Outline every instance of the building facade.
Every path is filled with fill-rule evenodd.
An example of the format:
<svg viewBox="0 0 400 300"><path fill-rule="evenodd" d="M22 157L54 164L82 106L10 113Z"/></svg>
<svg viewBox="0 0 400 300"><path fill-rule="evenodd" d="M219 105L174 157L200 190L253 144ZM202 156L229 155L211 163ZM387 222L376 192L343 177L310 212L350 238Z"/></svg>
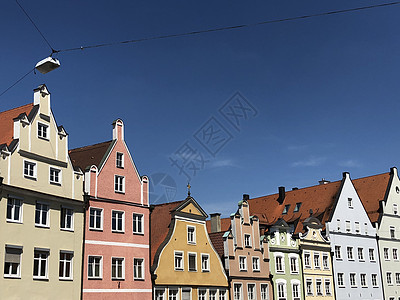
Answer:
<svg viewBox="0 0 400 300"><path fill-rule="evenodd" d="M51 109L50 94L46 86L42 85L35 89L33 103L0 113L0 177L0 231L0 262L3 266L3 273L0 277L0 294L2 299L79 299L81 292L81 276L84 212L84 205L82 192L83 180L83 173L73 169L68 153L68 135L62 126L57 126Z"/></svg>
<svg viewBox="0 0 400 300"><path fill-rule="evenodd" d="M316 299L320 300L324 299L335 300L333 273L331 259L330 245L329 241L322 233L323 224L316 218L311 216L303 222L305 232L300 234L299 246L301 251L303 276L303 282L305 293L305 299L310 300Z"/></svg>
<svg viewBox="0 0 400 300"><path fill-rule="evenodd" d="M381 279L380 260L376 237L376 230L372 225L356 190L350 178L349 173L343 173L343 177L336 200L333 206L330 218L326 224L327 234L331 243L331 250L334 254L333 261L333 266L335 281L335 294L337 299L383 299L383 291Z"/></svg>
<svg viewBox="0 0 400 300"><path fill-rule="evenodd" d="M124 123L119 119L113 122L113 140L106 142L71 150L70 154L73 164L85 171L86 214L83 271L83 299L113 299L117 297L132 299L151 299L152 295L151 280L149 265L149 204L148 177L139 175L124 139Z"/></svg>
<svg viewBox="0 0 400 300"><path fill-rule="evenodd" d="M206 221L207 215L195 200L190 195L183 201L154 205L151 214L151 236L152 274L154 294L154 300L202 300L211 299L228 300L228 281L221 261L209 238L206 227Z"/></svg>
<svg viewBox="0 0 400 300"><path fill-rule="evenodd" d="M262 300L273 299L272 283L270 273L269 251L267 243L265 239L261 240L260 235L259 221L257 217L250 216L249 212L248 195L244 195L243 200L239 202L237 212L231 215L231 229L223 235L224 249L224 265L228 275L230 286L230 299L237 300Z"/></svg>

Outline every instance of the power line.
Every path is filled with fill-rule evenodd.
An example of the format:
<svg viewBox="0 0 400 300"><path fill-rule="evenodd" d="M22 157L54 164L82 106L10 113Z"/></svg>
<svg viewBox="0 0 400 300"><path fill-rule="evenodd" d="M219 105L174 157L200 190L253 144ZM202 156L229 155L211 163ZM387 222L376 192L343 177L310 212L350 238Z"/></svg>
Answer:
<svg viewBox="0 0 400 300"><path fill-rule="evenodd" d="M13 84L5 90L0 94L0 97L5 94L5 93L16 85L32 72L36 69L34 68L32 69L24 75Z"/></svg>
<svg viewBox="0 0 400 300"><path fill-rule="evenodd" d="M18 5L30 21L39 33L50 48L52 51L52 53L56 52L49 42L42 33L28 14L18 1L19 0L15 0Z"/></svg>
<svg viewBox="0 0 400 300"><path fill-rule="evenodd" d="M56 53L88 49L104 47L117 45L124 44L135 43L153 40L164 39L169 38L189 36L221 31L239 29L263 25L297 20L323 16L328 15L340 14L345 13L377 8L396 5L400 4L400 1L379 4L354 8L339 10L325 12L307 15L264 21L255 23L245 24L230 26L214 28L196 31L189 32L155 36L151 37L135 39L123 41L107 43L98 44L58 50L52 51Z"/></svg>

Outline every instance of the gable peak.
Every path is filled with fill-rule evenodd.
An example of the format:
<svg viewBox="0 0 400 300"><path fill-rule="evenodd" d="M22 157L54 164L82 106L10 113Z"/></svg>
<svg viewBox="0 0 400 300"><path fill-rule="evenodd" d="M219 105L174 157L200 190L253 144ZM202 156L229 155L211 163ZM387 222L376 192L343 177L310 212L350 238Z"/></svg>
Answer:
<svg viewBox="0 0 400 300"><path fill-rule="evenodd" d="M123 119L117 119L112 122L113 129L113 140L124 140L124 124L122 120Z"/></svg>

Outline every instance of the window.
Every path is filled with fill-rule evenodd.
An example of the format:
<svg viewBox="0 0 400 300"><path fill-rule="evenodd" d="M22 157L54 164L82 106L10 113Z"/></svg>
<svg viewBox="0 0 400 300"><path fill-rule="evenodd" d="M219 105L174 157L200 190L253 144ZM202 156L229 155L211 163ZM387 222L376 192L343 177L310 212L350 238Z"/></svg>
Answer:
<svg viewBox="0 0 400 300"><path fill-rule="evenodd" d="M201 256L201 260L202 270L203 272L207 272L210 271L209 260L209 255L207 254L202 254Z"/></svg>
<svg viewBox="0 0 400 300"><path fill-rule="evenodd" d="M14 247L6 246L5 249L4 271L4 277L13 277L20 278L20 271L22 248L20 247Z"/></svg>
<svg viewBox="0 0 400 300"><path fill-rule="evenodd" d="M216 296L217 292L216 290L209 290L209 300L216 300Z"/></svg>
<svg viewBox="0 0 400 300"><path fill-rule="evenodd" d="M396 285L400 285L400 273L396 273L395 275Z"/></svg>
<svg viewBox="0 0 400 300"><path fill-rule="evenodd" d="M39 138L48 139L48 127L49 129L48 125L43 124L38 122L37 125L38 125L37 129L38 127L38 136Z"/></svg>
<svg viewBox="0 0 400 300"><path fill-rule="evenodd" d="M325 279L325 294L328 296L332 295L331 294L331 283L329 279Z"/></svg>
<svg viewBox="0 0 400 300"><path fill-rule="evenodd" d="M174 262L175 270L184 270L183 257L183 252L177 251L175 251L174 256Z"/></svg>
<svg viewBox="0 0 400 300"><path fill-rule="evenodd" d="M164 298L165 290L163 289L155 289L155 300L164 300Z"/></svg>
<svg viewBox="0 0 400 300"><path fill-rule="evenodd" d="M35 225L38 226L43 226L48 227L49 225L49 206L46 204L38 202L36 202L35 215Z"/></svg>
<svg viewBox="0 0 400 300"><path fill-rule="evenodd" d="M72 262L73 256L73 252L60 251L59 270L59 278L62 279L72 279L73 274L72 271L72 266L73 266Z"/></svg>
<svg viewBox="0 0 400 300"><path fill-rule="evenodd" d="M320 268L320 257L319 253L314 253L314 267L318 269Z"/></svg>
<svg viewBox="0 0 400 300"><path fill-rule="evenodd" d="M371 261L375 261L374 251L375 250L370 248L369 251L369 260Z"/></svg>
<svg viewBox="0 0 400 300"><path fill-rule="evenodd" d="M338 273L337 276L338 282L338 286L340 287L344 287L344 273Z"/></svg>
<svg viewBox="0 0 400 300"><path fill-rule="evenodd" d="M169 289L168 292L168 300L178 300L178 294L179 290L177 289Z"/></svg>
<svg viewBox="0 0 400 300"><path fill-rule="evenodd" d="M302 203L300 202L296 203L296 204L293 212L298 212L300 209Z"/></svg>
<svg viewBox="0 0 400 300"><path fill-rule="evenodd" d="M30 178L36 178L36 163L31 162L27 161L24 161L24 176Z"/></svg>
<svg viewBox="0 0 400 300"><path fill-rule="evenodd" d="M395 227L394 226L390 226L390 236L393 240L394 239L396 238L395 233Z"/></svg>
<svg viewBox="0 0 400 300"><path fill-rule="evenodd" d="M290 265L291 273L298 273L298 261L297 257L290 257Z"/></svg>
<svg viewBox="0 0 400 300"><path fill-rule="evenodd" d="M283 283L279 283L277 284L278 292L278 300L286 300L286 285Z"/></svg>
<svg viewBox="0 0 400 300"><path fill-rule="evenodd" d="M323 296L322 287L322 280L320 279L316 279L316 291L317 295L321 296L322 294Z"/></svg>
<svg viewBox="0 0 400 300"><path fill-rule="evenodd" d="M393 248L392 251L392 255L394 260L398 260L398 249L397 248Z"/></svg>
<svg viewBox="0 0 400 300"><path fill-rule="evenodd" d="M60 226L61 229L72 230L73 228L73 209L68 208L64 207L61 207L61 211Z"/></svg>
<svg viewBox="0 0 400 300"><path fill-rule="evenodd" d="M373 287L377 287L378 286L377 279L377 274L371 274L371 278L372 284Z"/></svg>
<svg viewBox="0 0 400 300"><path fill-rule="evenodd" d="M252 257L252 265L253 271L259 272L260 270L260 268L259 257Z"/></svg>
<svg viewBox="0 0 400 300"><path fill-rule="evenodd" d="M355 222L355 231L358 235L360 232L360 223L359 222Z"/></svg>
<svg viewBox="0 0 400 300"><path fill-rule="evenodd" d="M352 198L348 198L348 206L349 208L353 208L353 202Z"/></svg>
<svg viewBox="0 0 400 300"><path fill-rule="evenodd" d="M249 284L247 285L248 295L248 300L255 300L255 284Z"/></svg>
<svg viewBox="0 0 400 300"><path fill-rule="evenodd" d="M299 283L293 283L292 286L293 300L300 300L300 292Z"/></svg>
<svg viewBox="0 0 400 300"><path fill-rule="evenodd" d="M102 257L100 256L88 256L88 278L95 279L103 278L102 277Z"/></svg>
<svg viewBox="0 0 400 300"><path fill-rule="evenodd" d="M388 285L392 285L393 284L392 279L392 274L391 272L387 272L386 275L386 280Z"/></svg>
<svg viewBox="0 0 400 300"><path fill-rule="evenodd" d="M119 258L113 257L112 260L112 279L124 279L124 258Z"/></svg>
<svg viewBox="0 0 400 300"><path fill-rule="evenodd" d="M325 269L329 269L329 258L327 254L323 254L323 268Z"/></svg>
<svg viewBox="0 0 400 300"><path fill-rule="evenodd" d="M124 232L124 212L122 211L114 211L113 209L112 214L112 231L115 232Z"/></svg>
<svg viewBox="0 0 400 300"><path fill-rule="evenodd" d="M142 234L143 234L143 214L135 214L134 212L133 217L133 233Z"/></svg>
<svg viewBox="0 0 400 300"><path fill-rule="evenodd" d="M386 260L390 260L389 253L389 248L384 248L384 259Z"/></svg>
<svg viewBox="0 0 400 300"><path fill-rule="evenodd" d="M249 234L246 234L244 235L245 247L251 247L251 236Z"/></svg>
<svg viewBox="0 0 400 300"><path fill-rule="evenodd" d="M220 289L219 292L219 300L226 300L226 290L224 290Z"/></svg>
<svg viewBox="0 0 400 300"><path fill-rule="evenodd" d="M242 285L237 283L234 283L234 300L242 300Z"/></svg>
<svg viewBox="0 0 400 300"><path fill-rule="evenodd" d="M284 210L283 208L282 214L287 214L289 210L290 206L290 204L286 205L285 204Z"/></svg>
<svg viewBox="0 0 400 300"><path fill-rule="evenodd" d="M89 215L89 228L93 230L102 230L103 224L103 220L102 222L103 216L103 210L98 208L90 208Z"/></svg>
<svg viewBox="0 0 400 300"><path fill-rule="evenodd" d="M189 271L197 271L197 264L196 262L197 258L197 254L195 253L189 253L188 256Z"/></svg>
<svg viewBox="0 0 400 300"><path fill-rule="evenodd" d="M49 179L50 183L55 184L61 184L61 171L62 170L51 167L50 168Z"/></svg>
<svg viewBox="0 0 400 300"><path fill-rule="evenodd" d="M341 252L341 246L336 245L335 248L335 255L336 259L342 259Z"/></svg>
<svg viewBox="0 0 400 300"><path fill-rule="evenodd" d="M369 224L365 223L364 224L365 235L368 235L368 225Z"/></svg>
<svg viewBox="0 0 400 300"><path fill-rule="evenodd" d="M394 215L398 215L398 208L397 204L393 204L393 213Z"/></svg>
<svg viewBox="0 0 400 300"><path fill-rule="evenodd" d="M307 296L312 296L313 294L313 292L312 279L306 279L306 292Z"/></svg>
<svg viewBox="0 0 400 300"><path fill-rule="evenodd" d="M354 273L350 273L350 283L351 287L356 287L356 274Z"/></svg>
<svg viewBox="0 0 400 300"><path fill-rule="evenodd" d="M116 155L116 167L119 168L124 168L124 154L119 152L117 152Z"/></svg>
<svg viewBox="0 0 400 300"><path fill-rule="evenodd" d="M360 274L360 279L361 285L362 287L366 287L367 286L366 279L366 274Z"/></svg>
<svg viewBox="0 0 400 300"><path fill-rule="evenodd" d="M7 210L6 215L7 221L18 222L22 222L22 200L9 197L7 200Z"/></svg>
<svg viewBox="0 0 400 300"><path fill-rule="evenodd" d="M346 228L346 232L350 232L351 230L351 225L350 221L345 221Z"/></svg>
<svg viewBox="0 0 400 300"><path fill-rule="evenodd" d="M247 271L247 258L244 256L239 256L239 270L242 271Z"/></svg>
<svg viewBox="0 0 400 300"><path fill-rule="evenodd" d="M358 248L358 260L360 261L364 261L364 257L363 248Z"/></svg>
<svg viewBox="0 0 400 300"><path fill-rule="evenodd" d="M283 257L281 256L276 256L275 259L276 271L279 272L283 273L284 271L284 266Z"/></svg>
<svg viewBox="0 0 400 300"><path fill-rule="evenodd" d="M140 258L134 258L134 279L144 279L144 259Z"/></svg>
<svg viewBox="0 0 400 300"><path fill-rule="evenodd" d="M125 191L125 176L115 175L115 192L122 193L126 192Z"/></svg>
<svg viewBox="0 0 400 300"><path fill-rule="evenodd" d="M207 291L203 289L199 289L198 292L198 300L206 300L206 293Z"/></svg>
<svg viewBox="0 0 400 300"><path fill-rule="evenodd" d="M340 231L341 230L341 226L340 219L337 219L337 231Z"/></svg>
<svg viewBox="0 0 400 300"><path fill-rule="evenodd" d="M195 244L196 242L196 236L195 227L191 226L187 226L187 242L190 244Z"/></svg>
<svg viewBox="0 0 400 300"><path fill-rule="evenodd" d="M48 273L48 261L49 251L47 250L41 250L35 249L34 252L34 260L33 277L36 278L42 279L47 279Z"/></svg>
<svg viewBox="0 0 400 300"><path fill-rule="evenodd" d="M347 247L347 256L348 260L354 260L353 253L353 247Z"/></svg>
<svg viewBox="0 0 400 300"><path fill-rule="evenodd" d="M307 252L305 252L304 255L304 259L305 267L307 268L311 268L311 254Z"/></svg>
<svg viewBox="0 0 400 300"><path fill-rule="evenodd" d="M261 300L268 300L268 285L266 284L261 284Z"/></svg>

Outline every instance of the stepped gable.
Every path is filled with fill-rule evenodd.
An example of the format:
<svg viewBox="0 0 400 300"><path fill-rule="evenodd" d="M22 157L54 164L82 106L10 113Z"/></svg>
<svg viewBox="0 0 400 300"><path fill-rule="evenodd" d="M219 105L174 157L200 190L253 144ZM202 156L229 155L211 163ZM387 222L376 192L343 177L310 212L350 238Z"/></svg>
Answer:
<svg viewBox="0 0 400 300"><path fill-rule="evenodd" d="M153 265L155 255L158 249L161 244L166 238L169 230L169 226L171 222L171 212L187 200L182 200L180 201L176 201L174 202L155 205L152 205L152 211L150 215L151 221L151 242L150 240L151 248L151 262Z"/></svg>
<svg viewBox="0 0 400 300"><path fill-rule="evenodd" d="M6 111L0 112L0 145L4 144L9 145L13 141L14 125L14 121L12 120L23 114L27 115L28 116L32 110L33 106L32 102L31 104L27 104L16 108L11 109Z"/></svg>
<svg viewBox="0 0 400 300"><path fill-rule="evenodd" d="M99 168L104 159L106 154L108 153L111 148L113 141L112 140L104 142L70 150L69 153L71 161L74 167L79 167L83 172L88 167L94 165Z"/></svg>

